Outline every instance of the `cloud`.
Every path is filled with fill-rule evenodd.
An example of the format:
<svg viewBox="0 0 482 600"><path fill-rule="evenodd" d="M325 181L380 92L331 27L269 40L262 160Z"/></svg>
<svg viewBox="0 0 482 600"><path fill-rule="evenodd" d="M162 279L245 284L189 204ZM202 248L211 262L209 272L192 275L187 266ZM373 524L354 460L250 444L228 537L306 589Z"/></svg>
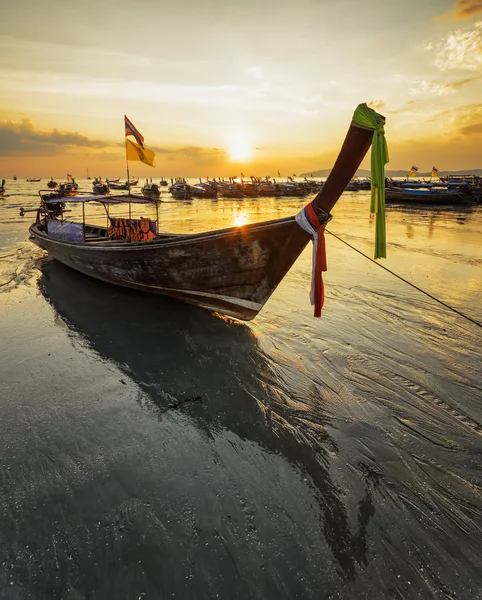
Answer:
<svg viewBox="0 0 482 600"><path fill-rule="evenodd" d="M482 22L478 22L472 28L463 30L458 30L451 34L443 43L438 45L438 50L435 64L441 71L445 71L453 69L464 69L476 71L482 69Z"/></svg>
<svg viewBox="0 0 482 600"><path fill-rule="evenodd" d="M407 113L412 111L413 105L418 101L412 100L411 100L407 102L403 106L396 109L389 110L386 112L390 115L394 115Z"/></svg>
<svg viewBox="0 0 482 600"><path fill-rule="evenodd" d="M443 14L436 18L447 19L445 18L460 19L469 18L478 13L482 13L482 0L457 0L454 4L453 10Z"/></svg>
<svg viewBox="0 0 482 600"><path fill-rule="evenodd" d="M482 133L482 103L474 104L464 105L446 110L434 115L434 120L438 122L446 124L447 132L458 138L463 135L466 139L470 136Z"/></svg>
<svg viewBox="0 0 482 600"><path fill-rule="evenodd" d="M375 110L379 110L385 107L385 103L381 100L373 100L368 103L368 106L374 109Z"/></svg>
<svg viewBox="0 0 482 600"><path fill-rule="evenodd" d="M428 95L442 96L453 93L459 88L480 78L481 77L473 77L446 83L429 82L425 80L416 83L413 87L409 89L409 94L413 96Z"/></svg>
<svg viewBox="0 0 482 600"><path fill-rule="evenodd" d="M456 89L474 81L475 81L481 78L478 75L477 77L467 78L449 83L450 84L445 84L449 87L453 89Z"/></svg>
<svg viewBox="0 0 482 600"><path fill-rule="evenodd" d="M0 124L0 156L49 156L62 154L66 151L76 148L81 148L100 149L111 145L105 142L97 140L91 140L85 136L75 132L65 132L54 129L50 132L46 132L36 131L33 125L29 119L25 117L20 124L12 122L5 122Z"/></svg>
<svg viewBox="0 0 482 600"><path fill-rule="evenodd" d="M460 130L460 134L465 135L482 134L482 122L481 122L463 127Z"/></svg>
<svg viewBox="0 0 482 600"><path fill-rule="evenodd" d="M162 156L163 160L176 161L192 161L193 164L200 165L207 165L227 161L227 155L225 151L217 148L208 148L193 146L187 146L176 148L167 148L163 147L149 146L156 154L158 157Z"/></svg>
<svg viewBox="0 0 482 600"><path fill-rule="evenodd" d="M454 93L454 90L450 89L446 84L442 84L430 82L422 80L409 89L409 93L411 96L428 95L432 95L439 96L446 95L450 93Z"/></svg>

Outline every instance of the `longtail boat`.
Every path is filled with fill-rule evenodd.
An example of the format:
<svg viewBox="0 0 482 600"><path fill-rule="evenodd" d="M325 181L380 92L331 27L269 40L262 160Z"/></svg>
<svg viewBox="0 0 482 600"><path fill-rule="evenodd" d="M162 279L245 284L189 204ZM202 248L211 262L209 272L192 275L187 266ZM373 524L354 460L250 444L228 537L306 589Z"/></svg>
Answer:
<svg viewBox="0 0 482 600"><path fill-rule="evenodd" d="M89 276L117 285L169 296L229 316L248 321L256 316L311 239L318 240L318 235L331 217L330 212L349 183L367 152L375 136L383 133L384 118L364 104L358 107L332 171L322 189L299 215L285 218L194 234L169 234L157 232L157 223L148 219L111 219L109 228L62 220L55 208L56 203L94 201L108 204L114 202L158 202L154 200L131 195L127 196L56 198L41 203L36 222L30 226L31 240L60 262ZM364 119L355 119L360 109L364 111ZM383 169L382 165L381 192L383 199ZM303 223L302 212L306 217Z"/></svg>
<svg viewBox="0 0 482 600"><path fill-rule="evenodd" d="M440 204L447 204L454 205L468 203L476 201L476 198L470 189L465 189L461 186L450 187L446 186L426 184L418 184L416 188L402 187L404 188L387 187L385 191L386 202L412 203L431 204L435 205Z"/></svg>

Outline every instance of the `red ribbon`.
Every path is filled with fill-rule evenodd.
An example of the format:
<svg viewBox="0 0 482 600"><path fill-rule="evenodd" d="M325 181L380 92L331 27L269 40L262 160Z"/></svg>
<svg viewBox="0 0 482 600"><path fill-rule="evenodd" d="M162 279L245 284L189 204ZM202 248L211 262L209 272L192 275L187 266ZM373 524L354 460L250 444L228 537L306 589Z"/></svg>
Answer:
<svg viewBox="0 0 482 600"><path fill-rule="evenodd" d="M316 255L314 269L314 316L319 318L321 315L321 310L324 304L324 285L322 275L322 271L327 271L326 248L325 237L324 235L325 227L320 225L318 218L311 203L305 207L307 216L311 224L318 234L318 242L316 250Z"/></svg>

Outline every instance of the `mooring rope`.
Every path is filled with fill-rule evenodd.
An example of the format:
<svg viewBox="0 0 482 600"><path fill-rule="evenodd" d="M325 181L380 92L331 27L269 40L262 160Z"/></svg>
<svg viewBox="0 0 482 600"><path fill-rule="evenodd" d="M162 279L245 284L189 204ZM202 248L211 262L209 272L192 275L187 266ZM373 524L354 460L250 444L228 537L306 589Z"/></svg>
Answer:
<svg viewBox="0 0 482 600"><path fill-rule="evenodd" d="M424 290L391 270L370 257L334 233L326 229L325 231L364 257L379 267L380 267L405 283L433 300L441 305L457 314L472 323L482 328L482 324L448 304Z"/></svg>

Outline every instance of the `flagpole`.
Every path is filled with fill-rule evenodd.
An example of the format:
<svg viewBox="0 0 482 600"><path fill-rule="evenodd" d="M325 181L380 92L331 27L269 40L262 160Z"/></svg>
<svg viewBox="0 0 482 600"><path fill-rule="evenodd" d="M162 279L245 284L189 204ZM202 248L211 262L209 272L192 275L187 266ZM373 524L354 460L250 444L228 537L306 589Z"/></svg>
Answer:
<svg viewBox="0 0 482 600"><path fill-rule="evenodd" d="M128 163L127 148L127 137L125 141L126 151L126 163L127 177L128 193L129 197L131 195L130 182L130 176Z"/></svg>

